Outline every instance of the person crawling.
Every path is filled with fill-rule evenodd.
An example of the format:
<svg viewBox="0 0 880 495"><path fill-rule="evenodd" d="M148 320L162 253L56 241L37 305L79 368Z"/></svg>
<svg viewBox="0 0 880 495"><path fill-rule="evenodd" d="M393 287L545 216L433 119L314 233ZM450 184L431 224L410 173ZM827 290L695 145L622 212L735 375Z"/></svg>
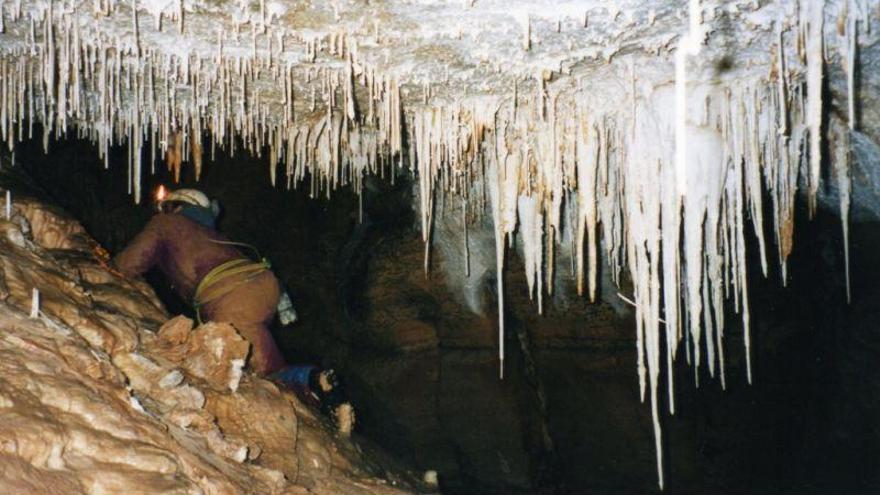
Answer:
<svg viewBox="0 0 880 495"><path fill-rule="evenodd" d="M350 404L341 396L339 382L334 372L309 365L289 366L271 336L270 327L278 311L283 324L295 320L292 305L266 259L256 261L242 254L237 247L251 247L231 241L216 230L216 221L220 210L218 202L197 189L178 189L167 194L161 186L156 202L157 212L145 227L113 260L117 270L127 277L138 277L157 266L179 296L192 304L199 322L210 321L230 323L252 345L248 366L258 375L275 381L291 389L307 402L317 406L333 417L341 433L349 434L354 423L354 413Z"/></svg>

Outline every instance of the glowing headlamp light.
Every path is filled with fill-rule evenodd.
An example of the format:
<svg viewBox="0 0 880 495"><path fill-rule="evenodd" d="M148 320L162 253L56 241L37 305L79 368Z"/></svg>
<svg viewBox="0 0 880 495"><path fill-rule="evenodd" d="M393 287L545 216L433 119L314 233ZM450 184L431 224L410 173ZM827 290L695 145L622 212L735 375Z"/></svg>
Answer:
<svg viewBox="0 0 880 495"><path fill-rule="evenodd" d="M164 187L164 185L160 185L157 190L155 195L156 203L156 208L161 209L163 203L168 195L167 191Z"/></svg>

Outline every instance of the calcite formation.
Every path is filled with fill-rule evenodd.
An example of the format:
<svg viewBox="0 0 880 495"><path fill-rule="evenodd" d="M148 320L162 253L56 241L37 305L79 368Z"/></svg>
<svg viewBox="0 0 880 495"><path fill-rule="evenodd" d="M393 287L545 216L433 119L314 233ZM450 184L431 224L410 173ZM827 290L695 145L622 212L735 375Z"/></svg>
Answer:
<svg viewBox="0 0 880 495"><path fill-rule="evenodd" d="M178 317L171 320L160 328L158 334L159 346L163 356L182 368L186 372L203 380L214 389L236 391L242 376L242 372L249 350L249 343L229 324L209 322L193 330L192 321L184 317ZM178 373L172 381L177 380Z"/></svg>
<svg viewBox="0 0 880 495"><path fill-rule="evenodd" d="M772 235L783 278L791 249L796 193L804 189L811 212L817 207L823 162L831 162L845 235L850 205L850 149L858 127L857 79L861 48L876 46L877 3L866 0L561 1L471 0L282 2L275 0L43 0L32 2L3 0L0 9L0 135L9 148L41 131L44 142L73 133L93 140L106 162L110 145L128 145L129 189L136 202L142 198L142 175L164 156L177 178L183 163L191 162L198 178L205 152L242 147L255 154L268 153L271 180L318 195L349 185L359 192L366 174L394 177L401 168L416 174L426 268L435 221L460 200L463 228L490 217L495 232L500 373L503 377L504 344L503 273L506 245L522 246L528 283L539 310L554 286L557 250L566 242L576 260L577 291L595 299L598 258L604 257L617 281L624 270L633 283L634 294L621 295L636 308L639 383L654 412L659 469L661 458L658 396L662 370L666 375L669 411L674 411L672 364L681 346L696 369L705 365L724 384L724 301L730 299L742 317L747 357L750 343L746 244L749 231L757 237L763 274L767 275ZM843 74L845 110L832 114L823 92L831 66ZM96 329L91 339L112 338ZM844 130L828 140L832 125Z"/></svg>
<svg viewBox="0 0 880 495"><path fill-rule="evenodd" d="M8 493L183 493L395 494L414 493L392 467L367 458L349 440L336 437L331 427L293 395L241 369L249 347L230 325L209 323L193 329L191 321L181 317L169 320L149 286L115 275L107 265L108 258L77 223L58 210L31 198L17 197L10 218L0 220L0 463L0 483ZM31 315L33 288L39 289L40 301Z"/></svg>

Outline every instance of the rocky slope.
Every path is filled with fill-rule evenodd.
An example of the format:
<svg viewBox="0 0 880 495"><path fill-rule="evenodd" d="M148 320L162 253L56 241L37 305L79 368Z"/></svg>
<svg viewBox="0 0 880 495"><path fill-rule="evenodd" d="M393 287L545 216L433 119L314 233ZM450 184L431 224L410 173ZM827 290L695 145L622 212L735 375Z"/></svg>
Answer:
<svg viewBox="0 0 880 495"><path fill-rule="evenodd" d="M106 269L107 255L67 214L32 198L15 197L11 219L0 218L0 425L0 484L10 493L232 493L401 494L416 491L406 474L393 474L393 464L376 451L335 435L328 424L291 394L240 369L249 346L230 326L209 323L193 330L191 321L178 317L171 321L147 284L128 281Z"/></svg>

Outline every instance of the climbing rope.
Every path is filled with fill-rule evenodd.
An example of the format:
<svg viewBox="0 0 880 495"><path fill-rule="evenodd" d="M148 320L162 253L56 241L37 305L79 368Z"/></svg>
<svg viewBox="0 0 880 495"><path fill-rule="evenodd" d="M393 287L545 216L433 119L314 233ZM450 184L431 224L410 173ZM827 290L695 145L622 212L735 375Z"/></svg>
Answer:
<svg viewBox="0 0 880 495"><path fill-rule="evenodd" d="M205 275L197 286L193 299L193 303L199 324L203 323L201 319L200 310L204 305L228 294L240 286L249 282L264 272L269 270L271 266L267 259L256 262L246 258L238 258L223 263L214 268ZM235 283L228 285L206 297L206 293L217 287L220 283L232 277L246 275Z"/></svg>

